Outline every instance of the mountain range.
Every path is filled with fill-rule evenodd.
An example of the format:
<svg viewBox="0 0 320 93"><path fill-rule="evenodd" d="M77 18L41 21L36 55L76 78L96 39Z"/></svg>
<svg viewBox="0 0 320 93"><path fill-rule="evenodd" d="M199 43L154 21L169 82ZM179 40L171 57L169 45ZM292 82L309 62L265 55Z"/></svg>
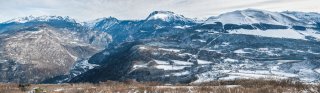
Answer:
<svg viewBox="0 0 320 93"><path fill-rule="evenodd" d="M279 79L293 79L308 83L319 82L320 74L320 13L294 12L290 11L280 12L273 12L264 10L252 9L234 11L211 17L206 20L199 20L188 18L170 11L156 11L151 13L146 19L140 20L122 20L112 17L101 18L87 22L78 22L69 17L54 16L26 17L9 20L0 24L0 74L0 82L15 83L46 83L89 82L103 82L109 80L121 81L130 80L135 80L141 82L153 81L172 84L179 83L199 83L217 80L224 80L254 78Z"/></svg>

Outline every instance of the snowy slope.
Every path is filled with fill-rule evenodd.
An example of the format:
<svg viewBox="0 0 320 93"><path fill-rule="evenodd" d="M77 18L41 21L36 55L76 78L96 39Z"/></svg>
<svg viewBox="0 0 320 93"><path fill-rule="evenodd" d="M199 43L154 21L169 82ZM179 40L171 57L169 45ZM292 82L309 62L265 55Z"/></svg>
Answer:
<svg viewBox="0 0 320 93"><path fill-rule="evenodd" d="M228 32L231 34L240 34L253 35L266 37L281 38L295 39L308 40L307 37L313 37L317 39L315 40L320 40L320 33L314 30L310 29L309 29L305 31L301 31L290 29L284 29L276 30L278 29L272 30L264 30L266 31L260 30L250 30L241 29L237 30L233 30Z"/></svg>
<svg viewBox="0 0 320 93"><path fill-rule="evenodd" d="M76 21L73 19L67 16L64 17L60 16L41 16L37 17L31 16L26 16L28 17L23 17L12 19L8 21L4 22L5 23L24 23L32 21L43 21L58 20L64 20L66 21L75 23Z"/></svg>
<svg viewBox="0 0 320 93"><path fill-rule="evenodd" d="M285 11L286 12L281 12L281 14L284 14L282 15L290 17L298 21L305 22L303 23L310 24L317 24L315 23L320 22L320 15L319 13L311 12L308 13L304 12L299 12Z"/></svg>
<svg viewBox="0 0 320 93"><path fill-rule="evenodd" d="M94 20L86 22L81 23L83 24L83 25L88 27L90 28L94 28L107 29L116 24L119 23L119 20L113 17L104 17L106 18L101 18Z"/></svg>
<svg viewBox="0 0 320 93"><path fill-rule="evenodd" d="M155 11L151 13L146 19L147 20L160 20L169 22L170 21L181 21L188 22L192 22L195 21L189 18L184 17L183 15L175 14L174 12L168 11Z"/></svg>
<svg viewBox="0 0 320 93"><path fill-rule="evenodd" d="M315 24L315 20L319 22L319 14L315 13L311 13L293 12L272 12L263 10L251 9L247 9L245 10L239 10L222 14L216 17L211 17L204 23L209 24L211 24L215 22L221 22L224 24L250 24L263 23L268 24L281 25L288 26L297 25L301 26L304 25L308 25Z"/></svg>

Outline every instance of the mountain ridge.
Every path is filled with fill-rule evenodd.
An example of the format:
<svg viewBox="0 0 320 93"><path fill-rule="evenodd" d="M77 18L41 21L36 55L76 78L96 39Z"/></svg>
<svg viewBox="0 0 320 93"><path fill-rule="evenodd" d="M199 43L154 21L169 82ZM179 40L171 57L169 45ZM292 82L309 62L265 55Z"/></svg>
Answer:
<svg viewBox="0 0 320 93"><path fill-rule="evenodd" d="M54 17L51 19L36 17L21 21L23 22L0 23L0 40L5 42L1 42L0 53L0 71L7 74L2 77L3 82L23 82L33 82L40 83L88 82L99 82L109 80L113 80L124 81L129 79L133 79L140 82L149 81L156 81L164 83L196 83L216 80L263 77L291 78L307 82L317 82L320 77L319 66L318 62L320 51L318 47L320 39L320 21L317 13L288 12L273 12L262 10L248 9L225 13L220 16L208 18L208 21L197 21L169 11L156 11L151 13L146 19L136 20L122 20L112 17L106 17L87 22L70 21L72 18ZM27 72L16 72L21 70L37 68L34 64L43 64L47 63L68 64L63 71L45 70L40 70L56 74L36 77L37 80L30 75L26 75L31 79L19 78L10 79L10 76L22 76ZM21 67L17 70L12 68L17 64L21 65L25 63L31 63ZM43 59L49 59L46 61L37 61L36 58ZM42 65L41 68L48 66L57 67L53 65ZM59 59L64 57L68 60ZM52 52L45 51L52 49ZM37 53L32 56L32 52Z"/></svg>
<svg viewBox="0 0 320 93"><path fill-rule="evenodd" d="M151 12L147 18L143 19L136 19L139 20L145 20L160 19L164 21L170 21L169 19L183 20L186 21L200 21L200 23L213 24L211 23L217 22L221 22L225 24L228 22L224 23L223 20L216 19L225 15L232 14L236 14L244 12L261 12L261 13L270 15L279 14L283 17L285 17L287 14L287 17L294 17L290 19L298 19L296 18L303 19L308 21L310 21L305 23L312 24L317 24L315 23L320 21L319 14L320 16L320 14L315 12L303 12L293 11L273 12L265 10L256 9L248 8L250 9L239 10L228 12L223 13L217 16L212 16L208 18L207 18L205 22L201 22L201 20L197 20L185 17L182 15L180 15L170 11L157 11ZM68 20L71 22L80 23L83 25L85 25L85 23L91 23L93 24L103 20L104 19L115 19L121 21L127 21L125 20L120 20L114 17L108 17L100 18L90 21L83 21L85 22L76 21L68 16L40 16L36 17L32 16L27 16L29 17L23 17L12 19L1 23L10 23L15 22L19 23L19 21L21 21L20 23L22 23L30 21L38 21L59 20ZM260 22L256 20L248 23L244 22L240 24L246 24L263 23L267 23L265 22ZM284 22L276 23L278 22L270 22L271 24L284 25L291 25ZM230 22L234 24L236 23L237 25L237 22ZM162 15L164 16L157 16L158 14ZM304 16L308 16L309 17L304 17ZM213 21L214 22L209 22L209 21ZM244 16L242 17L246 17L248 16ZM251 17L255 17L257 16L253 16Z"/></svg>

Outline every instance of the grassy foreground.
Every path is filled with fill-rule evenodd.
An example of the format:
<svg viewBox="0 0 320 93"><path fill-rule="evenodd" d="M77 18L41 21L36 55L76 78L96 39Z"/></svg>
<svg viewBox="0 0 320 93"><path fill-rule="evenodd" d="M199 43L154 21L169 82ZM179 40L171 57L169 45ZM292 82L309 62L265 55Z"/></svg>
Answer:
<svg viewBox="0 0 320 93"><path fill-rule="evenodd" d="M295 82L291 80L260 80L256 79L256 80L248 80L217 81L210 82L199 84L183 84L169 85L165 85L155 82L140 83L132 81L120 82L109 81L96 84L87 83L67 84L0 84L0 93L319 93L320 89L320 84L304 84L299 82Z"/></svg>

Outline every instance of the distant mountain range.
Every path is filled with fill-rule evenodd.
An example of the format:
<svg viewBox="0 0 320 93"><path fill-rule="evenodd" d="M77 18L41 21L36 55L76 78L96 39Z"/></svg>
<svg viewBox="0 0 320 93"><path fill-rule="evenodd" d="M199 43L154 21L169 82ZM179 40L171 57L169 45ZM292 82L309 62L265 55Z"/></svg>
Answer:
<svg viewBox="0 0 320 93"><path fill-rule="evenodd" d="M151 81L155 81L165 83L200 83L215 80L224 80L248 78L286 79L288 78L305 82L319 82L320 74L320 13L292 12L272 12L263 10L251 9L246 9L225 13L218 16L211 17L206 20L197 20L185 17L170 11L156 11L151 13L146 19L140 20L121 20L111 17L102 18L87 22L77 22L73 19L68 17L54 16L26 17L9 20L0 24L0 73L4 73L0 77L0 82L25 83L54 83L77 82L101 82L109 80L123 81L126 80L135 80L140 82Z"/></svg>

